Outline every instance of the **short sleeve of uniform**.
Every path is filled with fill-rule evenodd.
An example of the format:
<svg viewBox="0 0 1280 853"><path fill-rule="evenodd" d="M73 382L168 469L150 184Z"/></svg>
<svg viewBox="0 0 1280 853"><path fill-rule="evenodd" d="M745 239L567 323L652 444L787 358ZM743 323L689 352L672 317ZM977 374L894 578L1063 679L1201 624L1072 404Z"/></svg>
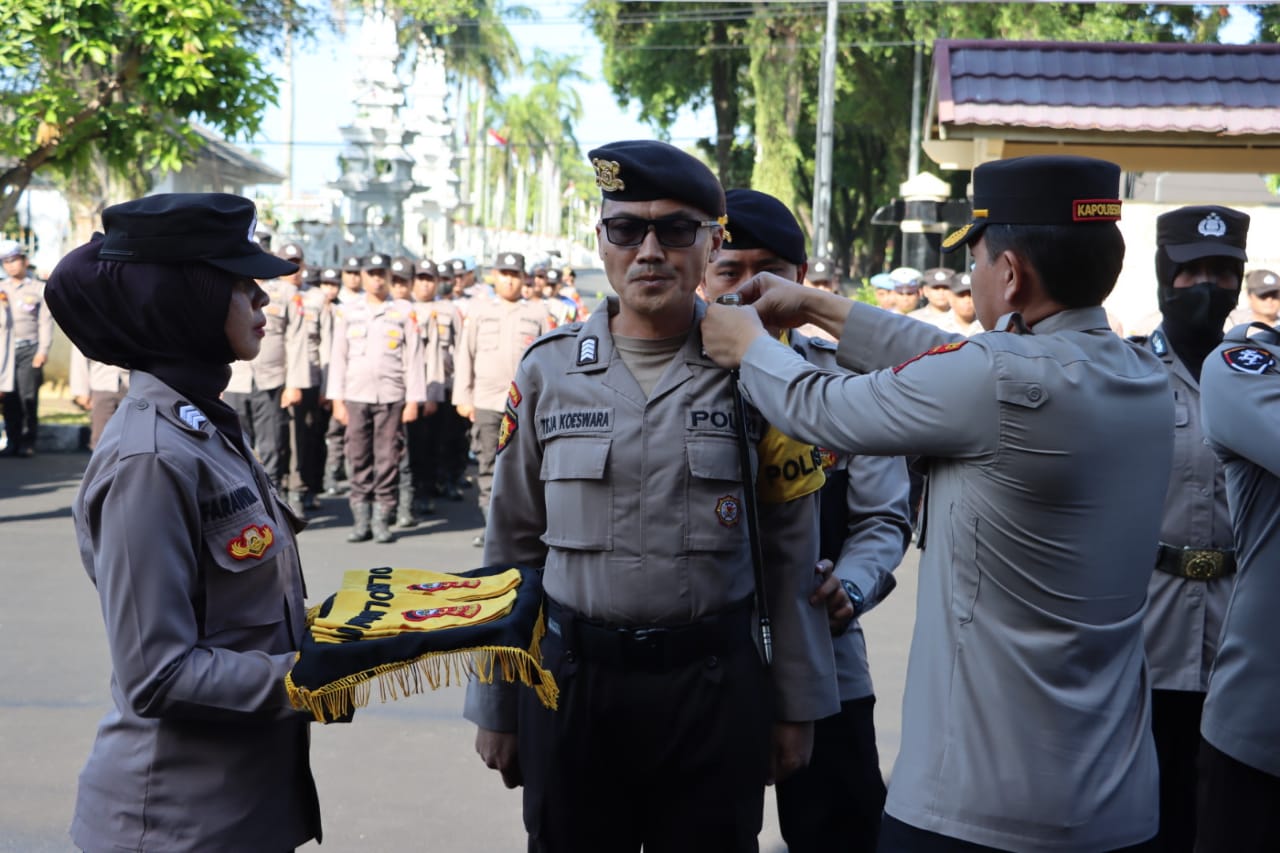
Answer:
<svg viewBox="0 0 1280 853"><path fill-rule="evenodd" d="M1268 349L1247 343L1229 341L1210 355L1202 367L1201 398L1203 429L1208 442L1221 457L1241 457L1267 470L1274 476L1280 476L1280 447L1274 415L1280 405L1280 363Z"/></svg>

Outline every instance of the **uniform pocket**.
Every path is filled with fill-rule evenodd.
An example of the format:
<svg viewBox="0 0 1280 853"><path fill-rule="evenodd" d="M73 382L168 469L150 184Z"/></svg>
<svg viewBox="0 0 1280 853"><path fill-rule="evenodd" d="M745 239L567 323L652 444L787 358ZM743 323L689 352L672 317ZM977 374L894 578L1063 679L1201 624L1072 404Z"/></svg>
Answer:
<svg viewBox="0 0 1280 853"><path fill-rule="evenodd" d="M733 440L709 438L687 439L686 446L689 475L687 492L685 545L687 550L722 551L737 549L746 539L746 522L740 464L737 445Z"/></svg>
<svg viewBox="0 0 1280 853"><path fill-rule="evenodd" d="M544 541L548 546L579 550L612 550L612 528L613 500L612 485L605 476L612 439L596 437L561 437L548 442L544 451L541 473L546 501L547 525Z"/></svg>
<svg viewBox="0 0 1280 853"><path fill-rule="evenodd" d="M285 619L286 592L281 573L281 560L293 546L288 532L278 530L275 521L258 512L229 525L224 525L205 532L205 543L209 558L205 563L205 607L204 626L206 636L228 630L275 624Z"/></svg>

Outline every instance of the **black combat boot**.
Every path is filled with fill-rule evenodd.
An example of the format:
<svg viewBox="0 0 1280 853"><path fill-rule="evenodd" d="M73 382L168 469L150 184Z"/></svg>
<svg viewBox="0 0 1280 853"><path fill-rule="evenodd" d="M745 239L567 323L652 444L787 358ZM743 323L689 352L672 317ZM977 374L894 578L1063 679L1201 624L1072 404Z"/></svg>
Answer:
<svg viewBox="0 0 1280 853"><path fill-rule="evenodd" d="M384 544L394 542L395 538L388 526L395 511L391 508L378 505L374 507L372 517L372 535L375 542Z"/></svg>
<svg viewBox="0 0 1280 853"><path fill-rule="evenodd" d="M362 542L369 541L373 536L370 528L372 505L364 502L357 503L353 502L351 506L353 517L353 525L351 533L347 537L348 542Z"/></svg>

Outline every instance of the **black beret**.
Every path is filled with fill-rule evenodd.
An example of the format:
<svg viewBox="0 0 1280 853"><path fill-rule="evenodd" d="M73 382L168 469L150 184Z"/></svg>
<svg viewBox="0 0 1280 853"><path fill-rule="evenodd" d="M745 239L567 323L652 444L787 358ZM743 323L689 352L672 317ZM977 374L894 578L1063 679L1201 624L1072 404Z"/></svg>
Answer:
<svg viewBox="0 0 1280 853"><path fill-rule="evenodd" d="M611 143L590 151L588 156L596 175L596 182L605 200L628 201L644 201L670 199L688 204L716 218L725 214L725 194L717 178L708 167L695 157L669 144L650 140L631 140Z"/></svg>
<svg viewBox="0 0 1280 853"><path fill-rule="evenodd" d="M1156 241L1158 247L1163 248L1169 259L1178 264L1206 257L1228 257L1247 262L1245 250L1250 217L1245 213L1221 206L1206 205L1183 207L1160 215L1156 221L1157 228Z"/></svg>
<svg viewBox="0 0 1280 853"><path fill-rule="evenodd" d="M360 262L360 269L363 271L375 270L380 269L385 270L389 268L390 262L389 258L383 254L375 252L363 257Z"/></svg>
<svg viewBox="0 0 1280 853"><path fill-rule="evenodd" d="M505 252L501 252L495 258L491 268L500 271L517 272L523 274L525 270L525 260L523 255L519 253Z"/></svg>
<svg viewBox="0 0 1280 853"><path fill-rule="evenodd" d="M818 282L823 282L831 280L834 274L834 263L830 258L821 257L808 259L808 269L806 274L806 278L811 281Z"/></svg>
<svg viewBox="0 0 1280 853"><path fill-rule="evenodd" d="M797 266L804 264L806 259L805 236L791 211L778 199L765 193L749 189L735 189L725 192L725 210L730 224L722 249L729 250L766 249L778 257Z"/></svg>
<svg viewBox="0 0 1280 853"><path fill-rule="evenodd" d="M1280 291L1280 277L1273 271L1259 268L1248 273L1245 278L1247 292L1254 295Z"/></svg>
<svg viewBox="0 0 1280 853"><path fill-rule="evenodd" d="M923 274L922 287L950 287L954 279L955 275L954 271L944 267L937 267L926 270Z"/></svg>
<svg viewBox="0 0 1280 853"><path fill-rule="evenodd" d="M256 207L249 199L227 193L174 193L154 195L108 207L102 213L105 235L100 244L99 258L110 261L161 264L173 264L194 261L202 262L238 275L259 279L267 279L295 272L299 265L268 254L256 240Z"/></svg>
<svg viewBox="0 0 1280 853"><path fill-rule="evenodd" d="M971 222L950 234L942 241L942 252L947 253L977 241L987 224L1038 225L1066 225L1113 222L1120 219L1119 166L1107 161L1086 157L1055 155L1019 157L980 164L973 171L973 210Z"/></svg>
<svg viewBox="0 0 1280 853"><path fill-rule="evenodd" d="M414 273L414 262L410 258L402 256L397 256L391 259L389 268L392 278L401 278L407 280L413 277Z"/></svg>

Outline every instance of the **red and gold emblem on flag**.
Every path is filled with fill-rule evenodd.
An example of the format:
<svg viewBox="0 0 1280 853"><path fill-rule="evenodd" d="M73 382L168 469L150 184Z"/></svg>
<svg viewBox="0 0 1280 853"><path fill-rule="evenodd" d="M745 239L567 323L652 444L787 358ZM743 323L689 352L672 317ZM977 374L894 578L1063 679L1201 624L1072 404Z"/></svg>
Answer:
<svg viewBox="0 0 1280 853"><path fill-rule="evenodd" d="M411 584L406 588L413 591L430 593L454 589L478 589L481 584L480 579L467 579L469 580L435 582Z"/></svg>
<svg viewBox="0 0 1280 853"><path fill-rule="evenodd" d="M960 340L937 346L923 352L892 368L893 372L896 374L912 363L927 356L944 354L956 351L969 342L966 340Z"/></svg>
<svg viewBox="0 0 1280 853"><path fill-rule="evenodd" d="M479 604L461 605L403 611L402 616L409 622L422 622L429 619L450 616L462 618L472 618L480 612L481 608Z"/></svg>
<svg viewBox="0 0 1280 853"><path fill-rule="evenodd" d="M720 524L726 527L736 527L741 518L741 507L737 498L731 495L725 495L718 500L716 506L716 515Z"/></svg>
<svg viewBox="0 0 1280 853"><path fill-rule="evenodd" d="M249 525L243 529L240 535L228 542L227 547L228 552L235 560L242 560L250 558L261 558L274 542L274 534L269 525Z"/></svg>

